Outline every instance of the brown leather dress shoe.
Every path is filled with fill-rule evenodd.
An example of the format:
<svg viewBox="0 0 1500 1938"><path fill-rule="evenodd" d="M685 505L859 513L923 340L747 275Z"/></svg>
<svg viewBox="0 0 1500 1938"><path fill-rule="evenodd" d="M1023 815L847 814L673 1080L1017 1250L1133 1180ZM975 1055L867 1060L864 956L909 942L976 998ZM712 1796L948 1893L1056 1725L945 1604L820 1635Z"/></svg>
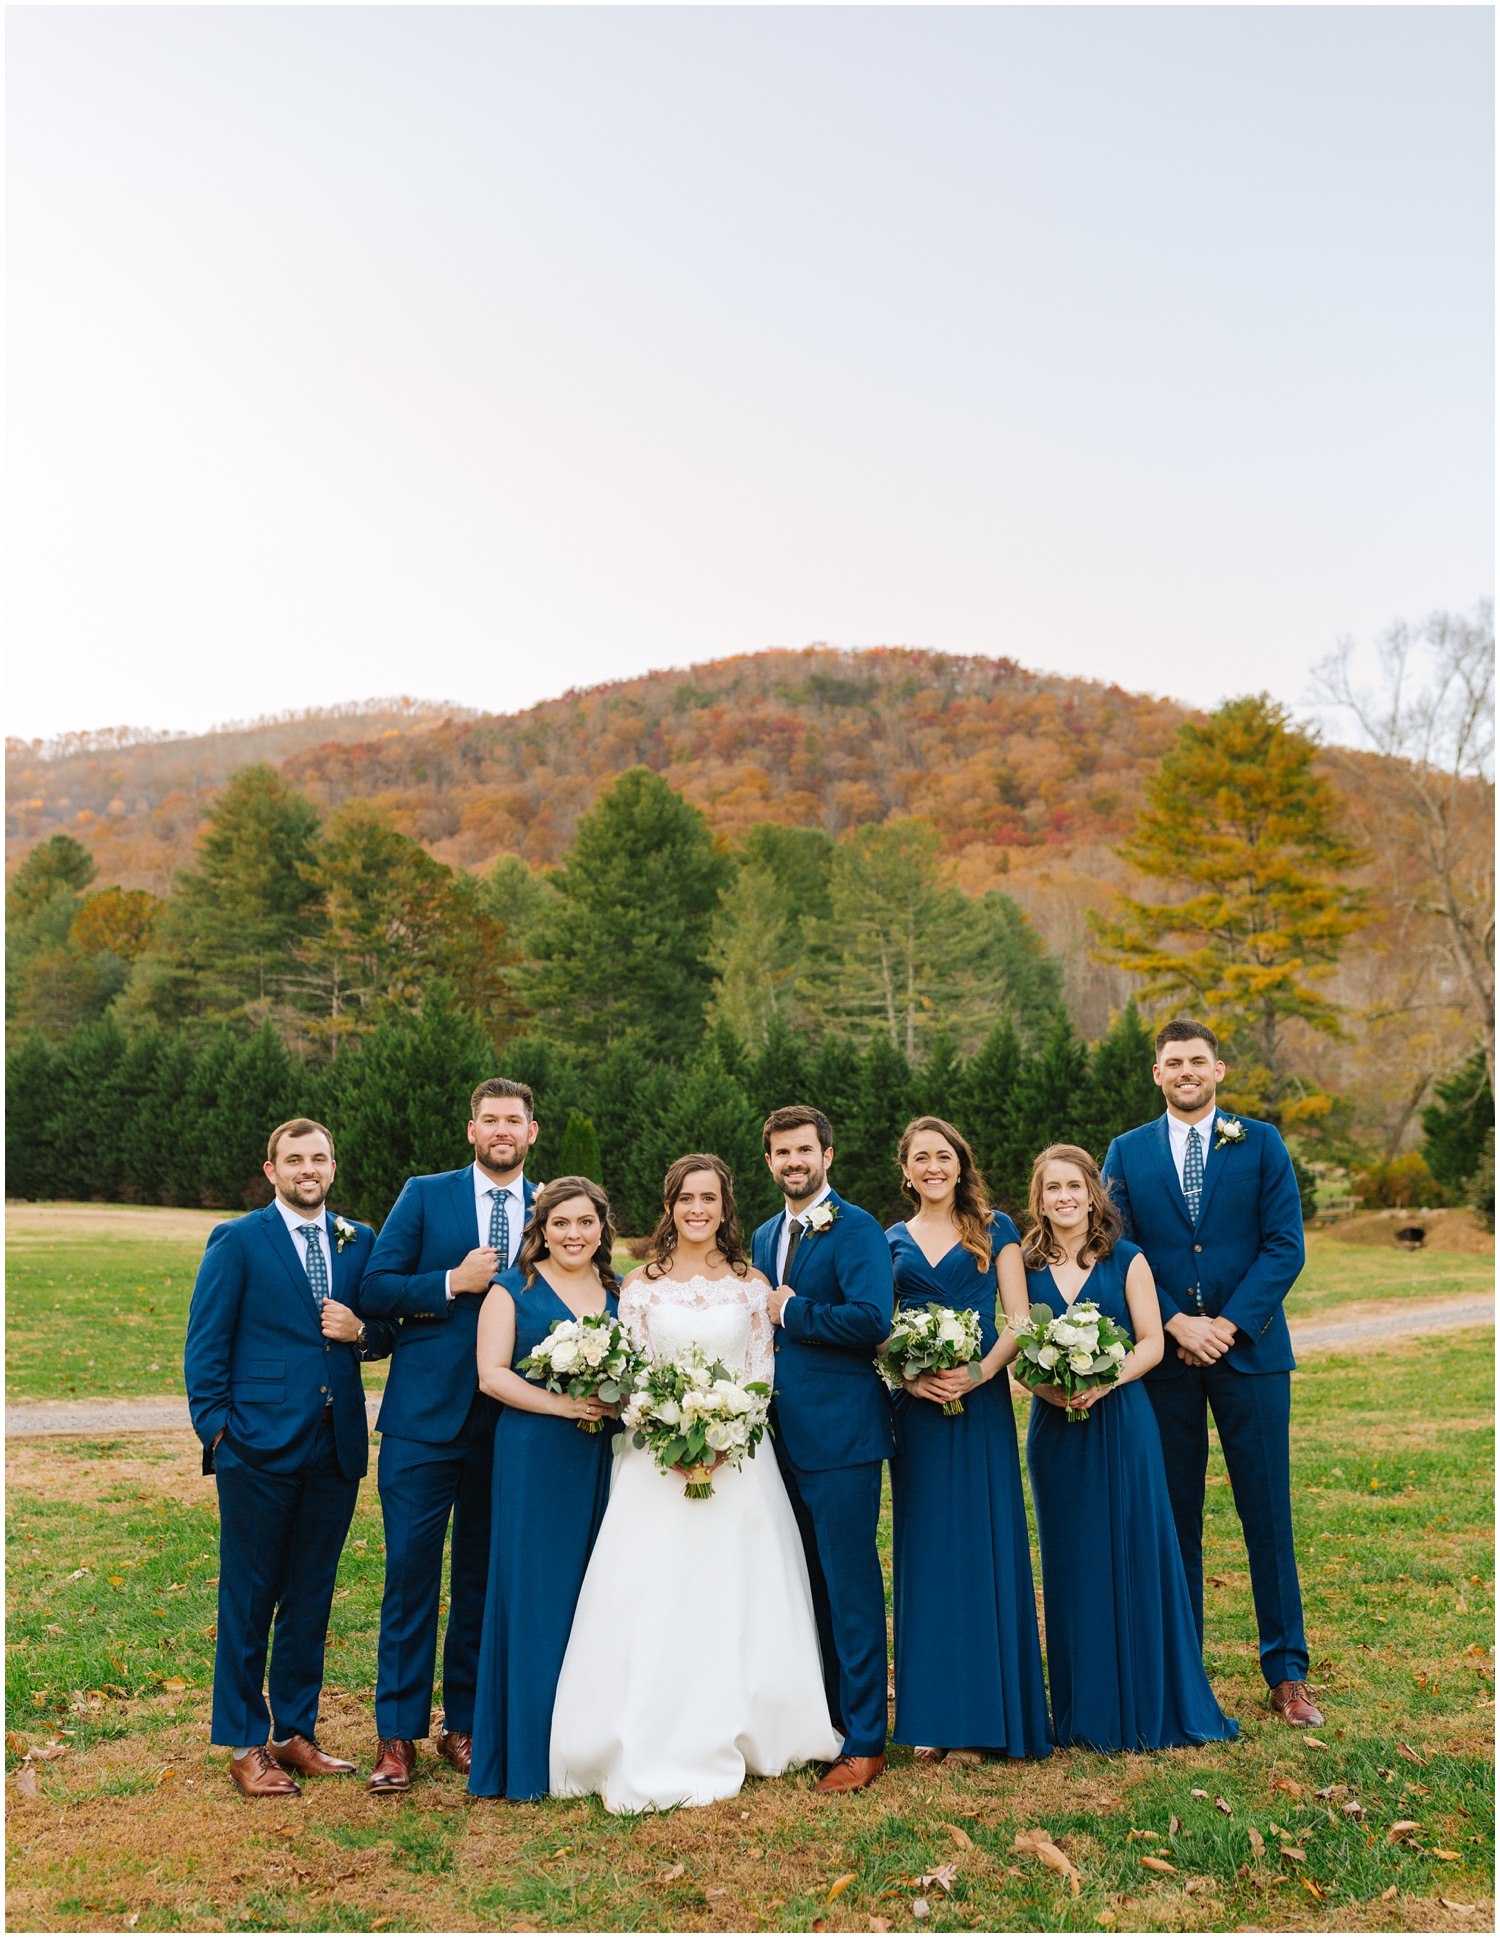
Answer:
<svg viewBox="0 0 1500 1938"><path fill-rule="evenodd" d="M1283 1680L1269 1691L1270 1708L1286 1723L1295 1727L1317 1727L1323 1725L1324 1717L1309 1696L1306 1682L1298 1680Z"/></svg>
<svg viewBox="0 0 1500 1938"><path fill-rule="evenodd" d="M271 1755L283 1768L308 1776L337 1776L353 1774L356 1767L353 1762L328 1755L311 1739L301 1734L295 1734L282 1741L273 1739L269 1747Z"/></svg>
<svg viewBox="0 0 1500 1938"><path fill-rule="evenodd" d="M379 1794L403 1793L409 1790L416 1761L416 1749L413 1741L399 1739L379 1739L377 1760L367 1783L367 1791Z"/></svg>
<svg viewBox="0 0 1500 1938"><path fill-rule="evenodd" d="M466 1778L470 1772L472 1755L472 1732L457 1732L444 1730L438 1740L437 1748L439 1756Z"/></svg>
<svg viewBox="0 0 1500 1938"><path fill-rule="evenodd" d="M302 1787L274 1760L266 1745L250 1746L242 1756L231 1757L230 1774L241 1792L248 1797L276 1797L285 1798L300 1795Z"/></svg>
<svg viewBox="0 0 1500 1938"><path fill-rule="evenodd" d="M887 1766L884 1753L873 1756L840 1756L814 1787L816 1793L825 1795L840 1794L862 1790L874 1782Z"/></svg>

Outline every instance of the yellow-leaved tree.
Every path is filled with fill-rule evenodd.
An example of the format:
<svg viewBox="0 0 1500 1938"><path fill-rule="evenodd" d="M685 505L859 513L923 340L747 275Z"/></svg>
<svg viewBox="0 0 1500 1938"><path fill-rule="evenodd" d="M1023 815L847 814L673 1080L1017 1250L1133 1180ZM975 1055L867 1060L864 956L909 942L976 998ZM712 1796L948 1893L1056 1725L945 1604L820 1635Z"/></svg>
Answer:
<svg viewBox="0 0 1500 1938"><path fill-rule="evenodd" d="M1115 852L1165 893L1160 901L1120 893L1116 917L1095 922L1100 957L1144 977L1140 998L1154 1007L1173 1002L1204 1018L1222 1038L1231 1069L1228 1088L1236 1106L1288 1121L1327 1107L1327 1101L1297 1080L1286 1030L1294 1020L1328 1035L1340 1033L1340 1010L1319 987L1349 935L1366 921L1364 892L1348 881L1364 854L1344 830L1341 798L1317 769L1317 744L1268 694L1231 699L1199 723L1183 724L1146 788L1143 808L1128 839Z"/></svg>

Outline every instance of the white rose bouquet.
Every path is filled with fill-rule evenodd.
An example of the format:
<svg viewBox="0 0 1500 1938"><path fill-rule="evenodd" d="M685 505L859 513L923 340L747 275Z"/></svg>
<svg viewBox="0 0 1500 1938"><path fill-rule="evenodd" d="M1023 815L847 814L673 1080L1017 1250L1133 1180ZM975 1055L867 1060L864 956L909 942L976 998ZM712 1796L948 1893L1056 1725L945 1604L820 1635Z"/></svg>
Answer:
<svg viewBox="0 0 1500 1938"><path fill-rule="evenodd" d="M1030 1385L1050 1384L1061 1387L1068 1396L1117 1382L1120 1366L1132 1348L1133 1340L1091 1301L1078 1301L1062 1315L1055 1315L1049 1306L1040 1302L1031 1306L1025 1323L1006 1322L1019 1341L1017 1372ZM1069 1422L1088 1422L1089 1409L1068 1407L1065 1414Z"/></svg>
<svg viewBox="0 0 1500 1938"><path fill-rule="evenodd" d="M891 1333L874 1362L889 1388L899 1390L903 1381L927 1371L946 1371L967 1365L976 1373L981 1354L981 1334L978 1313L969 1309L952 1309L930 1302L924 1309L906 1308L897 1310ZM964 1409L961 1397L946 1402L941 1409L946 1417L961 1414Z"/></svg>
<svg viewBox="0 0 1500 1938"><path fill-rule="evenodd" d="M768 1382L736 1380L721 1362L711 1361L699 1350L690 1350L677 1359L654 1360L641 1367L621 1417L637 1449L649 1448L663 1473L679 1468L686 1474L686 1498L699 1501L713 1496L711 1473L719 1463L738 1468L755 1449L766 1429L771 1392Z"/></svg>
<svg viewBox="0 0 1500 1938"><path fill-rule="evenodd" d="M554 1322L548 1334L529 1355L518 1362L514 1370L556 1392L580 1399L595 1397L607 1403L617 1403L632 1390L640 1361L622 1325L609 1312ZM575 1423L581 1430L592 1434L604 1430L607 1420L579 1420Z"/></svg>

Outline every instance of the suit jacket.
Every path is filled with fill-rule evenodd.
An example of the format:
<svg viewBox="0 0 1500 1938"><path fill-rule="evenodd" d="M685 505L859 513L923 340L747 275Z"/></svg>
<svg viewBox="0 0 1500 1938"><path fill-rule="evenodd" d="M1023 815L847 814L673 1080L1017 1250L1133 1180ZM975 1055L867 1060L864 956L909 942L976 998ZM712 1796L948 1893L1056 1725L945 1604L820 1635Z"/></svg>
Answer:
<svg viewBox="0 0 1500 1938"><path fill-rule="evenodd" d="M301 1253L275 1204L213 1229L194 1284L185 1342L184 1369L192 1422L205 1450L204 1473L213 1471L213 1443L222 1428L225 1446L248 1465L273 1473L295 1472L309 1457L325 1407L331 1402L340 1469L351 1479L367 1471L369 1436L357 1346L326 1339ZM325 1207L331 1265L330 1296L363 1316L360 1283L375 1244L372 1228L358 1223L341 1248ZM389 1352L395 1329L369 1322L365 1358L379 1358Z"/></svg>
<svg viewBox="0 0 1500 1938"><path fill-rule="evenodd" d="M1274 1126L1246 1118L1242 1119L1244 1140L1220 1145L1217 1133L1210 1141L1198 1221L1191 1221L1172 1156L1166 1113L1159 1119L1114 1139L1106 1155L1103 1176L1123 1217L1127 1235L1142 1247L1155 1278L1164 1322L1180 1313L1202 1314L1229 1318L1242 1335L1225 1355L1230 1366L1242 1374L1289 1372L1295 1364L1282 1302L1304 1265L1305 1253L1300 1198L1289 1153ZM1162 1363L1147 1378L1179 1377L1186 1369L1169 1337Z"/></svg>
<svg viewBox="0 0 1500 1938"><path fill-rule="evenodd" d="M784 1308L782 1325L776 1328L775 1423L787 1456L796 1467L817 1471L885 1460L893 1450L890 1402L873 1357L892 1329L893 1281L889 1244L882 1229L871 1215L831 1193L826 1201L838 1214L825 1232L807 1231L800 1241L786 1281L797 1295ZM752 1263L775 1285L777 1248L784 1215L779 1213L756 1230L752 1243Z"/></svg>
<svg viewBox="0 0 1500 1938"><path fill-rule="evenodd" d="M447 1446L459 1437L477 1391L477 1325L482 1296L458 1294L450 1302L445 1295L445 1277L479 1242L472 1163L457 1171L409 1178L379 1234L361 1292L366 1311L397 1323L390 1372L376 1426L382 1434ZM523 1195L528 1214L536 1191L530 1180L523 1180Z"/></svg>

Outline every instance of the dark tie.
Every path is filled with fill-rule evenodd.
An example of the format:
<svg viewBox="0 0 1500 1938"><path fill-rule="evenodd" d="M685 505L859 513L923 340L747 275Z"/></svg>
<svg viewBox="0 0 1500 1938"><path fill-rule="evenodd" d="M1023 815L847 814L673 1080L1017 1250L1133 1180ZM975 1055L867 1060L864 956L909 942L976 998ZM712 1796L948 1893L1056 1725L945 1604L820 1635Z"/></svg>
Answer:
<svg viewBox="0 0 1500 1938"><path fill-rule="evenodd" d="M318 1224L301 1224L296 1228L303 1234L306 1242L306 1269L316 1306L320 1314L329 1295L327 1265L323 1247L319 1241L321 1228Z"/></svg>
<svg viewBox="0 0 1500 1938"><path fill-rule="evenodd" d="M1204 1180L1204 1164L1202 1142L1196 1126L1189 1126L1183 1172L1183 1192L1191 1220L1196 1225L1200 1212Z"/></svg>
<svg viewBox="0 0 1500 1938"><path fill-rule="evenodd" d="M509 1261L509 1237L508 1192L498 1188L491 1188L488 1193L491 1203L489 1234L489 1246L497 1252L500 1270L508 1269Z"/></svg>
<svg viewBox="0 0 1500 1938"><path fill-rule="evenodd" d="M793 1216L789 1218L788 1224L789 1234L785 1258L781 1276L783 1284L788 1280L795 1254L806 1227L801 1219Z"/></svg>

